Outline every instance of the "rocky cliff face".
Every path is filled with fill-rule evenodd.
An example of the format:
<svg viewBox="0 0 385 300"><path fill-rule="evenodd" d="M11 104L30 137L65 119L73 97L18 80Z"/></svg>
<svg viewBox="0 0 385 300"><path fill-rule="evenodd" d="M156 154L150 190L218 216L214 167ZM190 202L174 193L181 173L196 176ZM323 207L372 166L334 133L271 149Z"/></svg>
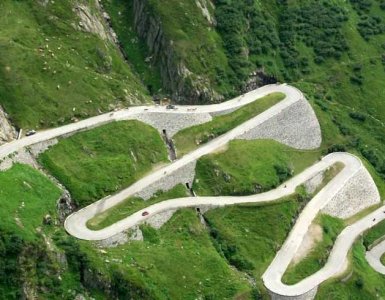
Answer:
<svg viewBox="0 0 385 300"><path fill-rule="evenodd" d="M161 20L151 13L146 0L134 0L134 21L136 29L139 35L146 43L149 49L153 63L159 64L160 68L163 86L172 94L172 98L178 102L193 103L219 102L225 98L212 89L209 80L203 76L192 73L186 66L183 61L179 59L173 47L173 42L166 37L161 25Z"/></svg>
<svg viewBox="0 0 385 300"><path fill-rule="evenodd" d="M9 121L8 118L7 114L5 113L1 107L0 108L0 145L10 141L16 138L16 132L15 130Z"/></svg>

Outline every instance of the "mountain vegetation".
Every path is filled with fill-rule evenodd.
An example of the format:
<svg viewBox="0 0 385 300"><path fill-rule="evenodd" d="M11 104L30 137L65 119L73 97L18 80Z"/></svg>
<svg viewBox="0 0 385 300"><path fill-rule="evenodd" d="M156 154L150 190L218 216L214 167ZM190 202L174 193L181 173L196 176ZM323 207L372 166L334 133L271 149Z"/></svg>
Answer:
<svg viewBox="0 0 385 300"><path fill-rule="evenodd" d="M271 141L231 142L227 149L201 158L197 164L194 190L201 195L246 195L271 189L316 161L322 155L337 151L349 151L361 157L374 178L383 198L385 194L385 0L161 0L41 0L31 1L2 0L0 4L0 104L16 129L42 129L59 126L120 108L146 103L165 97L176 103L204 104L221 102L265 84L286 82L301 89L313 107L321 124L323 139L322 147L315 151L297 151ZM97 243L75 239L65 233L57 210L64 193L47 177L53 175L69 191L76 205L82 207L128 186L161 164L168 163L166 147L156 130L137 121L124 121L109 124L62 139L39 157L38 161L44 168L41 172L25 165L17 164L0 174L0 299L206 299L269 299L260 277L289 233L299 213L310 197L301 187L295 195L270 205L217 208L198 217L194 209L179 210L159 231L145 224L127 234L141 233L144 239L106 248ZM351 267L347 276L332 279L320 286L316 299L375 299L384 293L385 279L370 268L365 259L365 250L385 233L383 221L357 240L351 252ZM214 117L212 122L183 130L173 138L181 155L225 132L281 100L281 95L270 96L225 116ZM285 278L291 284L321 268L336 236L346 224L325 215L316 220L322 228L324 238L308 257L288 271ZM92 219L88 225L94 229L106 227L146 205L140 198L129 198L120 205ZM180 185L169 191L156 193L149 203L186 196L186 188Z"/></svg>

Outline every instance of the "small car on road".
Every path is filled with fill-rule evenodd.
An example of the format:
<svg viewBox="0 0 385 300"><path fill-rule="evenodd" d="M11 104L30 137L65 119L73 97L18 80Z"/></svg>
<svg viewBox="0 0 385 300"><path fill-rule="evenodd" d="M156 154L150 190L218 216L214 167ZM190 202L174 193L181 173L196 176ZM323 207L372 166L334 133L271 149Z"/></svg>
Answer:
<svg viewBox="0 0 385 300"><path fill-rule="evenodd" d="M166 106L166 109L175 109L175 105L170 104Z"/></svg>
<svg viewBox="0 0 385 300"><path fill-rule="evenodd" d="M142 216L146 216L150 214L149 213L148 211L144 211L142 214Z"/></svg>
<svg viewBox="0 0 385 300"><path fill-rule="evenodd" d="M26 132L26 136L30 136L36 134L36 131L34 130L30 130Z"/></svg>

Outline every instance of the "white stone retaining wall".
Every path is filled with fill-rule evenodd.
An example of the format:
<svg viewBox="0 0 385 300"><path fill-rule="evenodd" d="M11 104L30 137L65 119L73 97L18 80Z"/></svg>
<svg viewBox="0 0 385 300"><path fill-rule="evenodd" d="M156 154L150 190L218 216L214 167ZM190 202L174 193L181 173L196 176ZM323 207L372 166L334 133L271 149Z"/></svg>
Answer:
<svg viewBox="0 0 385 300"><path fill-rule="evenodd" d="M173 215L176 211L175 209L171 209L173 210L169 210L162 213L157 214L146 220L146 223L156 229L158 229L162 227L168 220L170 220Z"/></svg>
<svg viewBox="0 0 385 300"><path fill-rule="evenodd" d="M236 108L232 108L220 111L212 112L209 114L214 117L215 116L219 116L229 114L235 111L240 108L242 107L234 107Z"/></svg>
<svg viewBox="0 0 385 300"><path fill-rule="evenodd" d="M150 198L154 193L160 190L167 191L171 189L178 184L184 184L188 183L191 187L195 176L195 171L196 161L192 162L180 168L169 174L164 175L168 175L155 182L146 187L141 191L133 196L142 198L146 200Z"/></svg>
<svg viewBox="0 0 385 300"><path fill-rule="evenodd" d="M24 148L17 152L16 152L9 156L4 158L0 161L0 171L4 171L9 169L14 165L12 164L19 163L29 165L34 168L38 169L39 167L35 159L27 149Z"/></svg>
<svg viewBox="0 0 385 300"><path fill-rule="evenodd" d="M137 115L135 119L139 120L156 128L161 134L163 130L166 130L169 137L171 137L179 131L186 128L208 122L212 120L211 114L207 113L186 113L174 114L167 113L150 112L141 115Z"/></svg>
<svg viewBox="0 0 385 300"><path fill-rule="evenodd" d="M305 189L308 194L313 194L322 183L324 178L324 171L321 171L311 178L304 183L304 185Z"/></svg>
<svg viewBox="0 0 385 300"><path fill-rule="evenodd" d="M44 152L50 147L58 143L58 139L54 138L54 139L49 140L32 145L29 148L30 152L34 157L38 157L39 155L40 154Z"/></svg>
<svg viewBox="0 0 385 300"><path fill-rule="evenodd" d="M315 288L306 293L298 296L286 296L275 294L271 292L269 292L270 296L271 296L271 300L310 300L314 299L317 293L317 288Z"/></svg>
<svg viewBox="0 0 385 300"><path fill-rule="evenodd" d="M255 139L272 139L294 148L301 149L313 149L318 148L321 144L321 133L318 121L314 112L307 100L303 99L286 108L280 113L274 117L266 121L259 126L245 133L238 138L241 139L251 140Z"/></svg>
<svg viewBox="0 0 385 300"><path fill-rule="evenodd" d="M356 214L364 209L376 204L380 203L380 196L377 188L369 172L363 167L344 185L344 186L328 203L322 210L322 212L338 218L346 219Z"/></svg>

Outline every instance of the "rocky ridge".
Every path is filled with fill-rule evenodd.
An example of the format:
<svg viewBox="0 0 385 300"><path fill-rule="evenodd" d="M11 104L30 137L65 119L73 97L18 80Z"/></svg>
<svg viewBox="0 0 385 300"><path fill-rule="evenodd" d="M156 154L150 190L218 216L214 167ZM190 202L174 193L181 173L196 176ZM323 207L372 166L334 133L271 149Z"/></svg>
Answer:
<svg viewBox="0 0 385 300"><path fill-rule="evenodd" d="M149 11L147 0L133 0L134 14L134 18L135 28L140 38L144 40L147 45L154 64L159 64L163 86L171 93L173 99L178 102L199 103L216 102L224 100L224 97L216 92L211 86L211 82L202 75L198 75L191 72L186 66L182 60L180 60L173 46L173 41L167 38L162 27L161 20ZM203 10L205 11L208 9L199 2Z"/></svg>

